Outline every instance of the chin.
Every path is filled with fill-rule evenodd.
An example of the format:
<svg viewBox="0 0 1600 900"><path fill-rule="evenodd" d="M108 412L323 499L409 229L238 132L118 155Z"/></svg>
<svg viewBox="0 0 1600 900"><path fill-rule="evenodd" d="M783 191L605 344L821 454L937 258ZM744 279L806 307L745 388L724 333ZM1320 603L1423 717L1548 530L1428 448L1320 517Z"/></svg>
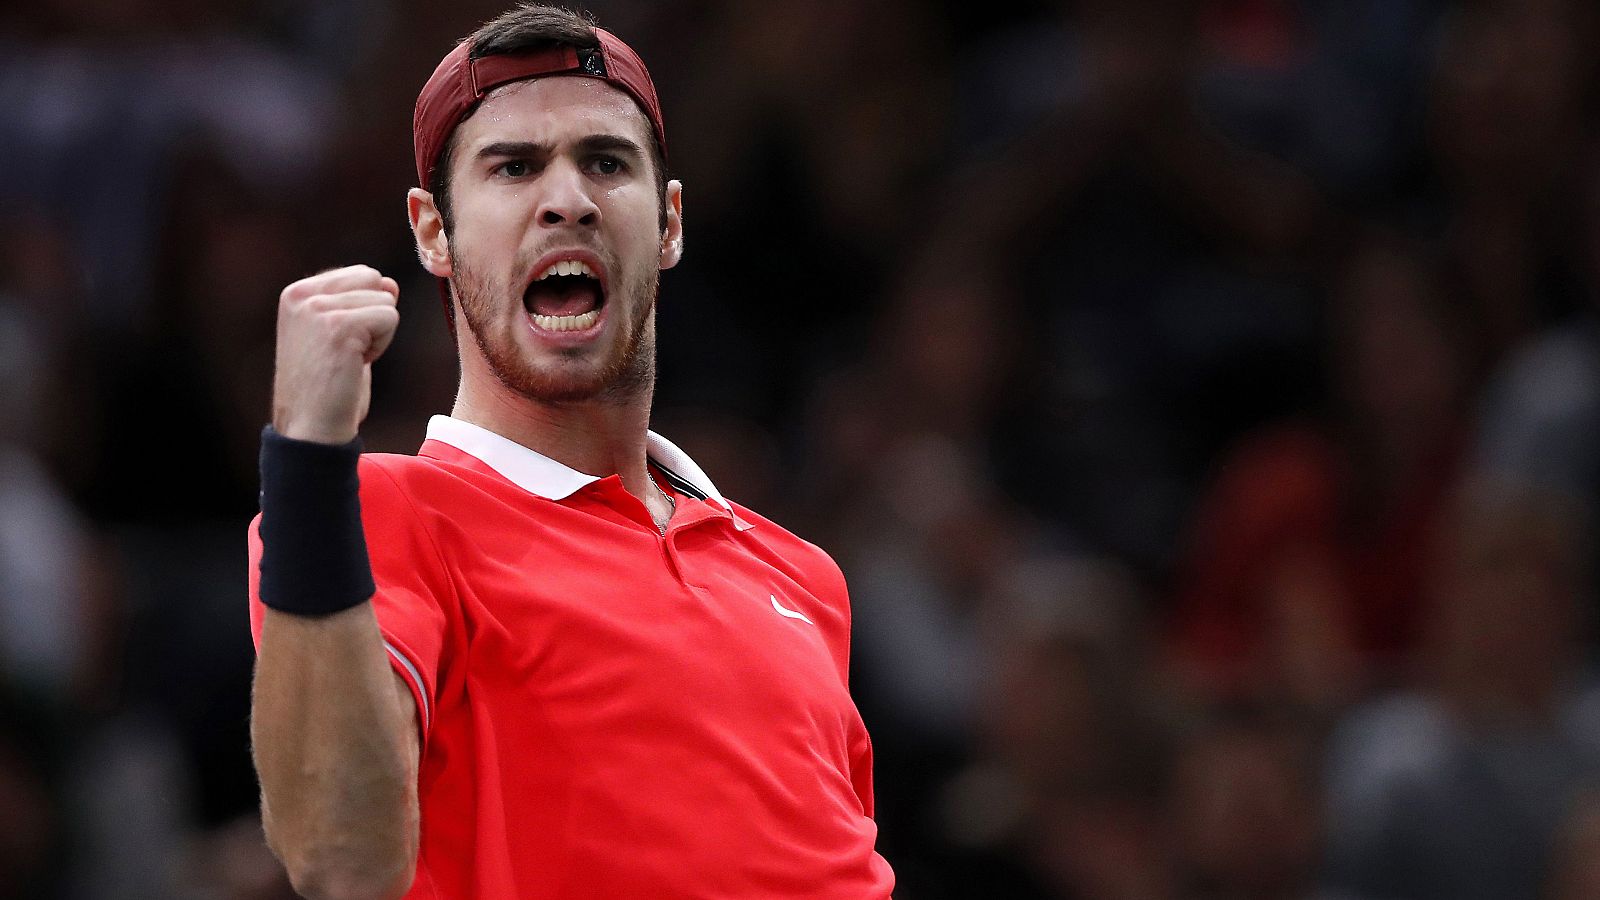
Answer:
<svg viewBox="0 0 1600 900"><path fill-rule="evenodd" d="M461 318L486 366L501 386L518 396L543 403L565 404L598 401L620 403L648 397L653 388L655 347L654 305L657 283L654 278L620 289L593 339L565 347L541 338L529 318L525 295L515 303L505 301L469 272L458 270L457 293Z"/></svg>
<svg viewBox="0 0 1600 900"><path fill-rule="evenodd" d="M544 403L567 404L594 401L622 402L650 393L654 379L654 343L649 328L635 328L632 334L609 336L609 346L557 354L555 359L533 360L528 355L540 352L524 346L507 333L501 341L487 342L475 328L473 335L491 371L500 384L519 396Z"/></svg>
<svg viewBox="0 0 1600 900"><path fill-rule="evenodd" d="M605 393L609 385L603 372L592 371L543 371L530 367L519 373L507 373L496 369L496 377L504 384L523 397L547 403L576 403L591 400Z"/></svg>

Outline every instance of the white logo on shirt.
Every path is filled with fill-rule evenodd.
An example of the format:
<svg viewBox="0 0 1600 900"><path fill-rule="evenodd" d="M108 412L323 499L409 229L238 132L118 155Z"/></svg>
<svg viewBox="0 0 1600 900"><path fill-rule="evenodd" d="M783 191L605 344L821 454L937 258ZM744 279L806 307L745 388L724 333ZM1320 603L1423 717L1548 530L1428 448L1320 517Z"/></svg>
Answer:
<svg viewBox="0 0 1600 900"><path fill-rule="evenodd" d="M801 612L787 608L780 604L775 595L770 595L771 603L776 612L785 617L795 619L801 620L814 625L812 621Z"/></svg>

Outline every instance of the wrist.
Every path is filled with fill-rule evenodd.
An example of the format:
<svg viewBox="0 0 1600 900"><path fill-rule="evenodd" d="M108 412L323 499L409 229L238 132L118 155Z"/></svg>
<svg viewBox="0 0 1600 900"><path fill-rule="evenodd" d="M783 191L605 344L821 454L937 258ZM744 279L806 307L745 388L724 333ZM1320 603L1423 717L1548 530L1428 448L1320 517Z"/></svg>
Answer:
<svg viewBox="0 0 1600 900"><path fill-rule="evenodd" d="M350 443L358 437L357 429L346 425L339 425L303 418L291 418L285 415L276 415L269 427L278 436L292 440L333 445L342 445Z"/></svg>
<svg viewBox="0 0 1600 900"><path fill-rule="evenodd" d="M348 609L370 599L375 590L360 517L358 467L361 446L358 438L338 444L284 436L270 425L263 430L261 449L261 525L260 597L265 606L285 612L309 616L325 616Z"/></svg>

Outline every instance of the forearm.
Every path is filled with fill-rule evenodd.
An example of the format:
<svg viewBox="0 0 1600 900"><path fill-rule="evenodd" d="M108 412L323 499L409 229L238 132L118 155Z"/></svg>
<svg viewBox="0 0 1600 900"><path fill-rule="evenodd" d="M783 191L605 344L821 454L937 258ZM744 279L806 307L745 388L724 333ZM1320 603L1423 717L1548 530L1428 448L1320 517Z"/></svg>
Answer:
<svg viewBox="0 0 1600 900"><path fill-rule="evenodd" d="M284 864L297 891L313 900L400 897L413 881L419 835L416 778L419 748L411 695L391 672L371 599L375 592L359 505L359 442L354 439L370 400L371 364L388 347L398 321L396 283L368 266L353 266L320 273L293 283L280 294L274 379L274 425L263 433L258 599L264 607L252 704L252 740L268 843Z"/></svg>
<svg viewBox="0 0 1600 900"><path fill-rule="evenodd" d="M418 746L411 697L390 669L371 603L365 603L326 617L306 617L265 610L253 695L252 733L255 762L263 792L263 818L269 845L284 863L298 892L310 898L399 897L411 884L418 840L416 776Z"/></svg>

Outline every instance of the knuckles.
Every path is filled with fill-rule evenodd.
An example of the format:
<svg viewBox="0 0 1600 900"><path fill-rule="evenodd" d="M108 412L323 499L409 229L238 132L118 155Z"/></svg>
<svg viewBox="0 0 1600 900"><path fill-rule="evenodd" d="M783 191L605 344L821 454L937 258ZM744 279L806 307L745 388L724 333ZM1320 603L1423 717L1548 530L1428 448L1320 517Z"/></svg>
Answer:
<svg viewBox="0 0 1600 900"><path fill-rule="evenodd" d="M281 305L301 303L318 296L357 290L384 291L385 276L374 267L363 264L327 270L291 283L280 292L279 300ZM339 288L330 291L335 285Z"/></svg>
<svg viewBox="0 0 1600 900"><path fill-rule="evenodd" d="M281 292L278 314L278 343L280 359L310 359L333 350L333 356L324 359L366 357L374 346L385 345L398 326L397 286L372 266L358 265L320 273L289 285Z"/></svg>

